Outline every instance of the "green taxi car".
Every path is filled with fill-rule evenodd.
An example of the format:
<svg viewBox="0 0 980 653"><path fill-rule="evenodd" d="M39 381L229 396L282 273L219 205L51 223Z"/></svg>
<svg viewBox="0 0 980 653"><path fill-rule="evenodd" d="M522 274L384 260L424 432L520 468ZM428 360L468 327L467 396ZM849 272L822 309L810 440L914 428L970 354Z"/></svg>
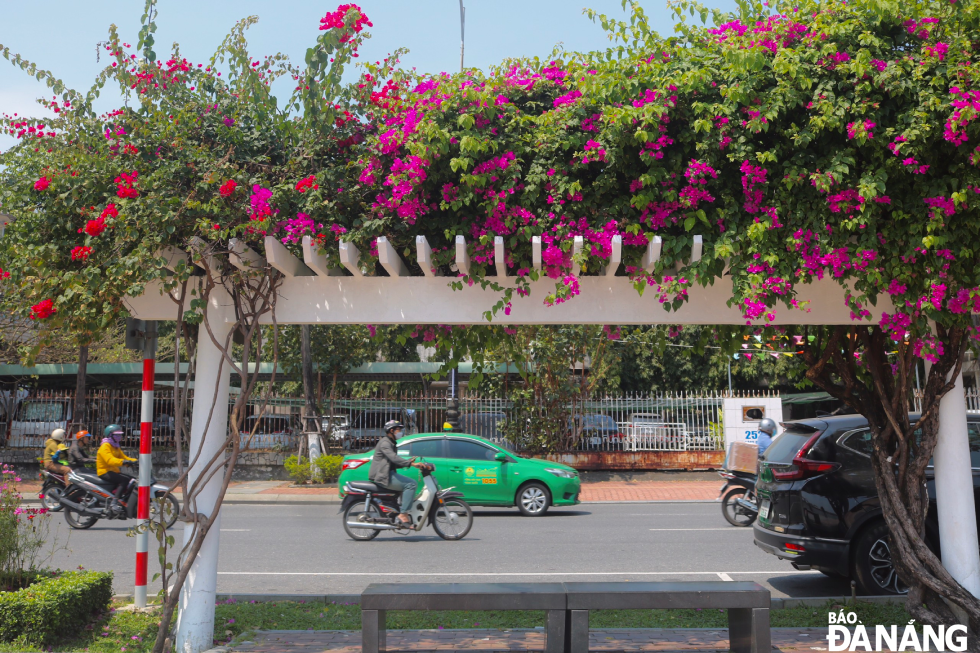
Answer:
<svg viewBox="0 0 980 653"><path fill-rule="evenodd" d="M418 457L435 465L434 477L442 489L453 487L464 494L464 499L473 506L486 506L517 507L525 516L542 516L552 507L579 504L580 480L578 472L571 467L546 460L523 458L481 437L459 433L420 433L398 439L398 454L404 458ZM373 450L362 453L345 456L338 482L342 499L345 484L352 481L367 481ZM418 469L401 469L398 473L418 479Z"/></svg>

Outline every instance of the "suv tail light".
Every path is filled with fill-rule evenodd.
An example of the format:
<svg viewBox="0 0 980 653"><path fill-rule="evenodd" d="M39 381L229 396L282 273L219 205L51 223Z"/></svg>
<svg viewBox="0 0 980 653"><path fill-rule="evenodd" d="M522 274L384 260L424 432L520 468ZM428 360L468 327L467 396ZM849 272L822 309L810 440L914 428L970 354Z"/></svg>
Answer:
<svg viewBox="0 0 980 653"><path fill-rule="evenodd" d="M805 457L821 435L819 431L811 436L799 450L788 467L782 470L771 466L770 470L775 480L783 481L800 480L816 476L834 471L840 467L839 463L809 460Z"/></svg>
<svg viewBox="0 0 980 653"><path fill-rule="evenodd" d="M356 469L369 461L365 459L354 459L352 460L344 460L342 463L342 471L350 469Z"/></svg>

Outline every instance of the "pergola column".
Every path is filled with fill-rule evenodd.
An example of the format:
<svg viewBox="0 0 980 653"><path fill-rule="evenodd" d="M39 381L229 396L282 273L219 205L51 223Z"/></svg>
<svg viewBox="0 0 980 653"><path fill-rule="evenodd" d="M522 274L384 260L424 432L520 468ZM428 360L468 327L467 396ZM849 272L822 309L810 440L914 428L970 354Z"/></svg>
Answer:
<svg viewBox="0 0 980 653"><path fill-rule="evenodd" d="M207 462L224 449L227 432L230 366L226 360L222 365L223 352L212 340L203 323L198 335L196 377L190 436L190 461L200 451L197 461L188 471L188 482L192 485L202 474ZM208 533L198 555L193 561L180 597L176 634L176 650L182 653L200 653L212 648L220 527L220 513ZM228 338L232 324L224 318L232 301L220 287L213 292L208 308L208 323L215 338L222 344ZM196 497L196 512L208 516L214 511L222 483L223 471L219 470L208 482ZM186 524L184 528L184 544L190 544L193 530L192 525Z"/></svg>
<svg viewBox="0 0 980 653"><path fill-rule="evenodd" d="M941 399L939 409L939 434L934 453L935 483L942 564L961 585L975 596L980 596L980 562L972 469L967 422L967 410L962 372L955 378L955 387Z"/></svg>

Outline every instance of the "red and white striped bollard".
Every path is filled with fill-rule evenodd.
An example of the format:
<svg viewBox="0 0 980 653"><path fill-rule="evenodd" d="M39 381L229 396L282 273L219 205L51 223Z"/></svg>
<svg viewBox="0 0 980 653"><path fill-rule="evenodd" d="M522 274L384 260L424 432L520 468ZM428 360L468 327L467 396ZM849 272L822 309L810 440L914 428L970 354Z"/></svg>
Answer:
<svg viewBox="0 0 980 653"><path fill-rule="evenodd" d="M145 608L147 604L148 534L147 527L150 515L150 491L152 472L152 434L156 336L156 323L151 321L144 321L144 334L143 365L138 486L137 516L139 531L136 537L137 546L136 559L134 604L138 608Z"/></svg>

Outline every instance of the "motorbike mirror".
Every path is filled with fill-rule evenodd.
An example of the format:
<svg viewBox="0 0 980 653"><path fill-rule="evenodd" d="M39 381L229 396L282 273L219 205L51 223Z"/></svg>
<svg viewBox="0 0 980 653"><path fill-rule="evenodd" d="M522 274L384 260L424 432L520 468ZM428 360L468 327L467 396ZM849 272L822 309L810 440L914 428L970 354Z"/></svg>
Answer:
<svg viewBox="0 0 980 653"><path fill-rule="evenodd" d="M497 452L494 457L495 461L506 462L510 459L509 458L506 453L502 452Z"/></svg>

